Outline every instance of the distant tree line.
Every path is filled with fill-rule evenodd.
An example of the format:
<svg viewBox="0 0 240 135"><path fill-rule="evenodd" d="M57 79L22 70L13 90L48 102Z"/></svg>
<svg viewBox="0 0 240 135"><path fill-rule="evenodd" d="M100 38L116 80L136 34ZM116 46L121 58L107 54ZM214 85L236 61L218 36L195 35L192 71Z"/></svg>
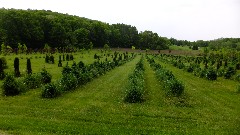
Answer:
<svg viewBox="0 0 240 135"><path fill-rule="evenodd" d="M192 42L184 40L179 40L172 38L169 39L164 37L159 36L157 33L150 31L139 32L135 26L128 25L124 24L112 24L112 25L95 20L91 20L86 18L53 12L48 10L26 10L8 9L0 8L0 42L5 49L15 48L19 48L19 45L25 46L29 49L44 48L46 45L52 48L57 48L72 47L81 49L83 48L88 49L104 47L105 44L112 48L132 48L133 46L137 49L155 49L159 50L164 49L168 49L170 45L186 46L212 46L212 48L218 49L219 47L215 41L211 42L207 41L202 41ZM239 39L229 39L223 45L227 45L230 47L239 47Z"/></svg>

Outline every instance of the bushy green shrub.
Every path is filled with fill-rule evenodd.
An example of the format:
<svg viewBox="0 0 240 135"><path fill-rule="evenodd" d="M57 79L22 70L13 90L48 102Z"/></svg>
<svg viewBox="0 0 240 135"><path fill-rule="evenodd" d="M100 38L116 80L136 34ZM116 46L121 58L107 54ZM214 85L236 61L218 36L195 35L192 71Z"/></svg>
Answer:
<svg viewBox="0 0 240 135"><path fill-rule="evenodd" d="M236 75L236 70L232 67L228 67L228 68L225 73L224 76L225 79L230 79L235 73Z"/></svg>
<svg viewBox="0 0 240 135"><path fill-rule="evenodd" d="M1 58L0 60L0 80L4 79L5 78L5 74L3 66L3 62Z"/></svg>
<svg viewBox="0 0 240 135"><path fill-rule="evenodd" d="M62 91L70 91L74 89L78 86L78 80L76 76L72 73L68 74L64 74L62 78L60 80L58 84L61 88Z"/></svg>
<svg viewBox="0 0 240 135"><path fill-rule="evenodd" d="M28 75L24 77L24 81L23 81L29 89L33 89L38 88L41 86L42 82L42 78L41 74L37 73L39 74L34 73L36 74L28 74Z"/></svg>
<svg viewBox="0 0 240 135"><path fill-rule="evenodd" d="M61 93L59 89L57 89L57 87L54 83L50 83L46 85L43 87L42 97L45 98L53 98L59 96Z"/></svg>
<svg viewBox="0 0 240 135"><path fill-rule="evenodd" d="M168 80L166 83L166 88L168 89L167 93L175 96L179 96L183 93L184 89L184 87L183 83L176 79L170 79L172 80Z"/></svg>
<svg viewBox="0 0 240 135"><path fill-rule="evenodd" d="M8 67L7 65L7 61L5 57L1 57L0 59L2 62L2 67L3 69L7 69Z"/></svg>
<svg viewBox="0 0 240 135"><path fill-rule="evenodd" d="M68 74L72 73L72 68L67 65L64 67L63 68L62 72L63 76L64 74Z"/></svg>
<svg viewBox="0 0 240 135"><path fill-rule="evenodd" d="M207 70L206 74L206 78L209 80L217 80L217 73L213 68L212 70L211 68Z"/></svg>
<svg viewBox="0 0 240 135"><path fill-rule="evenodd" d="M50 73L49 74L45 68L41 70L43 71L40 72L41 76L41 82L44 84L50 83L52 78L52 75Z"/></svg>
<svg viewBox="0 0 240 135"><path fill-rule="evenodd" d="M11 96L18 95L20 92L20 88L19 90L18 84L15 78L13 78L15 77L11 75L7 75L3 82L3 94L7 96Z"/></svg>

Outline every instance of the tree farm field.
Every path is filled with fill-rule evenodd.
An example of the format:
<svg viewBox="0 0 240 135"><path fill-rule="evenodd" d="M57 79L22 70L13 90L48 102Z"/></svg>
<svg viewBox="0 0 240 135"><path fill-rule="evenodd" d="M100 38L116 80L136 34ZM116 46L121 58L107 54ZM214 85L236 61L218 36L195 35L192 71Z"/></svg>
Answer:
<svg viewBox="0 0 240 135"><path fill-rule="evenodd" d="M221 77L213 81L195 76L193 74L177 68L159 58L156 54L152 55L148 55L144 52L131 54L131 52L117 51L117 55L122 57L118 63L104 73L93 78L89 81L76 87L72 90L66 91L55 97L51 98L46 98L42 97L44 86L34 89L29 89L17 95L11 96L5 96L3 93L3 87L4 80L0 80L0 134L27 134L31 135L40 134L239 134L240 124L240 94L237 90L238 82L232 79L225 79ZM19 65L21 77L27 76L26 70L27 66L27 58L31 59L32 73L40 73L44 67L52 76L52 82L56 82L63 77L62 72L67 63L71 68L73 63L82 61L85 65L89 65L97 61L102 62L112 63L116 51L101 51L95 50L72 53L74 61L62 61L63 67L58 67L59 53L53 54L55 61L54 65L45 62L46 54L32 54L28 55L24 54L10 54L5 56L0 55L6 59L8 68L3 71L6 73L14 73L14 61L15 57L19 57ZM156 70L152 67L148 61L148 57L154 59L155 63L168 70L184 85L184 92L179 96L174 96L166 94L164 83L159 80L156 75ZM143 86L143 99L141 102L133 103L126 102L125 99L129 85L129 76L134 73L140 60L144 69L141 73L143 78L141 82ZM129 57L124 61L126 53ZM99 58L95 58L95 53Z"/></svg>

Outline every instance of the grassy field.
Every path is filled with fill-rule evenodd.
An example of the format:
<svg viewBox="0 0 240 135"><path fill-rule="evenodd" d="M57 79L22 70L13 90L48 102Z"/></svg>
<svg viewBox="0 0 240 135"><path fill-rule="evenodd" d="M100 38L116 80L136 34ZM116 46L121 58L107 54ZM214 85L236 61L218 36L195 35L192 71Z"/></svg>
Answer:
<svg viewBox="0 0 240 135"><path fill-rule="evenodd" d="M145 59L144 62L145 72L144 79L145 77L146 102L135 104L130 104L123 101L128 81L128 75L133 72L137 62L138 62L142 56L138 55L135 59L121 66L114 69L102 76L90 82L74 91L67 93L60 97L53 99L45 99L41 98L41 89L31 90L18 96L10 97L0 96L0 134L80 134L239 134L240 124L240 94L236 92L237 82L223 79L219 79L216 81L210 81L196 77L191 74L178 69L170 65L157 61L173 72L175 76L185 84L185 94L179 98L166 96L160 82L156 79L155 74ZM36 61L33 55L32 66L34 72L41 71L44 65L56 80L60 76L61 68L57 68L57 64L44 64L44 59L39 57ZM89 64L94 62L93 55L100 52L96 51L94 52L79 54L75 54L76 58L76 62L82 61ZM7 58L9 67L12 67L15 56L8 56ZM24 55L21 70L23 73L26 67L25 60L27 56ZM14 70L10 68L6 70L10 72ZM1 80L0 85L3 85Z"/></svg>

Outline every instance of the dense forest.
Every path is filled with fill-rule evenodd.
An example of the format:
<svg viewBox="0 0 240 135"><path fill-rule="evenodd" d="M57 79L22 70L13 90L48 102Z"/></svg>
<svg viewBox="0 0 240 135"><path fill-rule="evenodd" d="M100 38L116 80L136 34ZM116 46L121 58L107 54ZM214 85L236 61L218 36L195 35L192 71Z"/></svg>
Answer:
<svg viewBox="0 0 240 135"><path fill-rule="evenodd" d="M204 41L200 40L195 42L191 42L186 40L179 40L172 38L168 39L168 38L159 36L157 33L150 31L139 32L136 27L130 25L122 24L110 24L95 20L91 20L86 18L53 12L48 10L28 10L6 9L2 8L0 11L0 43L11 48L17 48L21 45L24 45L28 48L44 48L45 45L55 48L72 47L81 49L82 48L89 49L102 47L106 44L112 48L132 48L133 45L137 49L168 49L170 45L186 46L186 45L195 49L199 47L204 47L208 46L212 49L220 49L224 47L237 49L240 50L240 38L229 38L219 39L211 41Z"/></svg>

